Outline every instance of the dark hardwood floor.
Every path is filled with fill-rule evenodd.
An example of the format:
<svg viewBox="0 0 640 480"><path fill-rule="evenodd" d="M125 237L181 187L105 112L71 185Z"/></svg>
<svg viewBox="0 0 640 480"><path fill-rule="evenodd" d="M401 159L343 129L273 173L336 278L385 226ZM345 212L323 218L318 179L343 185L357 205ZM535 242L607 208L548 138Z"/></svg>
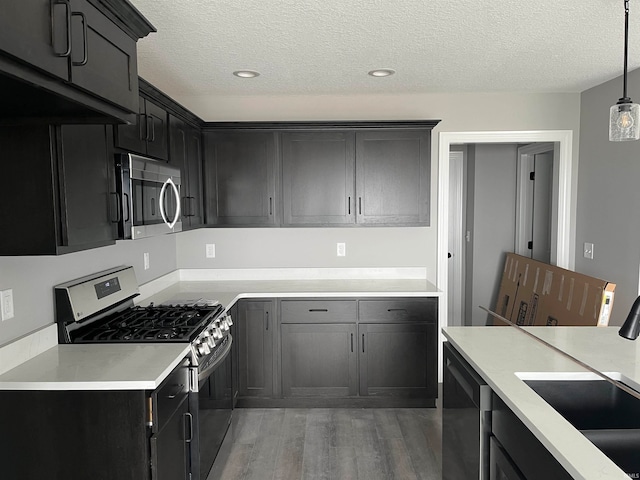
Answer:
<svg viewBox="0 0 640 480"><path fill-rule="evenodd" d="M441 408L375 409L349 409L343 408L287 409L236 409L228 434L207 480L286 480L337 480L358 479L362 480L417 479L441 480Z"/></svg>

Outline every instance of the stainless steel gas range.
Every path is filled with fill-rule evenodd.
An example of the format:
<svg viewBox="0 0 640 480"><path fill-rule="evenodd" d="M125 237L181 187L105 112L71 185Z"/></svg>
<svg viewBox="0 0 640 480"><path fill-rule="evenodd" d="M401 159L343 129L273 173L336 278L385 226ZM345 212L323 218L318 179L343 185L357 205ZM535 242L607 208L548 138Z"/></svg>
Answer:
<svg viewBox="0 0 640 480"><path fill-rule="evenodd" d="M190 478L206 480L230 423L233 401L232 393L231 348L233 340L230 329L233 323L231 317L218 302L204 299L172 301L158 305L151 305L144 307L134 305L134 298L140 294L133 266L122 266L103 271L55 286L56 319L58 326L59 343L72 344L107 343L188 343L190 347L189 364L189 403L188 424L184 429L189 450Z"/></svg>

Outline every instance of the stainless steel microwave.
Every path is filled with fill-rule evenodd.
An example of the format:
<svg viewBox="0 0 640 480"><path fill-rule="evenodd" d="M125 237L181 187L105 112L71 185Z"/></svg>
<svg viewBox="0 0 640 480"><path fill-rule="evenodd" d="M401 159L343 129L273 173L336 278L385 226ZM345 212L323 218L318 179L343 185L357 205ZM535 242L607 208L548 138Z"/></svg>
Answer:
<svg viewBox="0 0 640 480"><path fill-rule="evenodd" d="M119 233L121 238L134 239L149 237L169 233L182 231L180 200L181 178L180 169L159 161L133 154L116 154L117 187L121 205L121 211L119 223Z"/></svg>

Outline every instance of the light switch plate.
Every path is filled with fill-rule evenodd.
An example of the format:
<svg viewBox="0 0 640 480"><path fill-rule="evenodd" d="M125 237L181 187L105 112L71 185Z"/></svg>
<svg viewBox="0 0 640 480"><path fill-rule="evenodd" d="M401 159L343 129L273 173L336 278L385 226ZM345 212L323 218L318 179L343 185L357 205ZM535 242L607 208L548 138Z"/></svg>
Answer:
<svg viewBox="0 0 640 480"><path fill-rule="evenodd" d="M150 257L148 252L145 252L143 255L144 270L148 270L150 267Z"/></svg>
<svg viewBox="0 0 640 480"><path fill-rule="evenodd" d="M215 244L206 244L206 258L215 258Z"/></svg>
<svg viewBox="0 0 640 480"><path fill-rule="evenodd" d="M585 242L583 252L584 258L591 259L595 258L594 257L594 244L592 243Z"/></svg>
<svg viewBox="0 0 640 480"><path fill-rule="evenodd" d="M344 243L337 243L337 256L342 257L346 256L346 244Z"/></svg>
<svg viewBox="0 0 640 480"><path fill-rule="evenodd" d="M11 288L0 292L0 315L2 321L8 320L14 317L13 293Z"/></svg>

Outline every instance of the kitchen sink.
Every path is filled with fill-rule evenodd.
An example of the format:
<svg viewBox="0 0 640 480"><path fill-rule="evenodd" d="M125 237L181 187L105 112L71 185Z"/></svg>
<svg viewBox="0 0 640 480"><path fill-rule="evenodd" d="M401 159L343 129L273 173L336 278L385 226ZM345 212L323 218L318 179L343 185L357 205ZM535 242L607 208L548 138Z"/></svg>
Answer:
<svg viewBox="0 0 640 480"><path fill-rule="evenodd" d="M640 478L640 457L637 453L640 449L640 400L609 382L593 374L578 375L571 378L551 375L546 378L524 378L528 374L517 374L526 384L595 445L616 464L633 478ZM621 381L627 385L637 386L619 374L606 374L611 378Z"/></svg>

